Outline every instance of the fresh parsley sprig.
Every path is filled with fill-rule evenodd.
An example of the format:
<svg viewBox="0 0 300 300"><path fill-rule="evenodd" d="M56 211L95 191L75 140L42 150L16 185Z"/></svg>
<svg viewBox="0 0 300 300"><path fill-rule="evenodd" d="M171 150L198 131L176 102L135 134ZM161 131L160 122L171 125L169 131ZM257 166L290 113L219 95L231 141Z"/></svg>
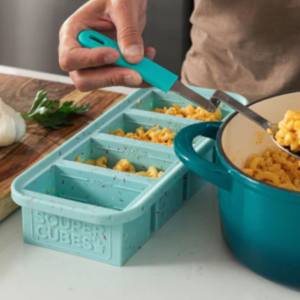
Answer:
<svg viewBox="0 0 300 300"><path fill-rule="evenodd" d="M60 126L74 125L68 118L72 115L79 114L86 112L89 108L89 104L81 106L77 104L73 106L74 101L67 101L61 104L60 105L60 100L51 100L47 98L47 91L43 91L41 88L37 93L33 103L28 113L21 114L25 121L31 121L40 123L43 127L49 127L53 129L60 129Z"/></svg>

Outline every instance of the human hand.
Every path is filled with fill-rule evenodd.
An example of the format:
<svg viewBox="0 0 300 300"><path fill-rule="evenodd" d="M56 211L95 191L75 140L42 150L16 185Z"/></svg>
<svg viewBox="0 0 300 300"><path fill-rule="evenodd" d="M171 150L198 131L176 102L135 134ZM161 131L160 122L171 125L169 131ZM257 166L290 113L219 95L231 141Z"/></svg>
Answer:
<svg viewBox="0 0 300 300"><path fill-rule="evenodd" d="M143 81L141 75L137 72L133 70L112 65L120 56L117 50L110 48L98 48L90 49L82 47L77 40L78 35L81 31L89 29L97 31L113 39L117 40L121 53L128 62L134 64L140 62L144 56L152 60L156 53L154 48L150 47L144 49L143 40L141 35L146 25L146 16L147 0L90 0L67 19L61 28L59 35L60 40L59 49L59 62L62 70L69 72L71 77L77 88L81 91L88 91L97 89L102 87L113 86L144 87L149 85Z"/></svg>

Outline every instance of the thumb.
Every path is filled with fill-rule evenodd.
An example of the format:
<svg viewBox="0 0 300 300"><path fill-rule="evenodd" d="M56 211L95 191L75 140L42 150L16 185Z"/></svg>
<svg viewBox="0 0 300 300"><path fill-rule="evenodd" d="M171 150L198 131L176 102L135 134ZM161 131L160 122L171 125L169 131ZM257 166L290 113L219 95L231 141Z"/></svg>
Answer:
<svg viewBox="0 0 300 300"><path fill-rule="evenodd" d="M118 1L119 4L116 8L114 16L116 20L113 20L117 30L117 38L118 44L122 54L126 60L130 63L134 64L140 62L144 56L144 49L143 40L141 35L141 31L139 27L139 7L135 7L137 2L138 1Z"/></svg>

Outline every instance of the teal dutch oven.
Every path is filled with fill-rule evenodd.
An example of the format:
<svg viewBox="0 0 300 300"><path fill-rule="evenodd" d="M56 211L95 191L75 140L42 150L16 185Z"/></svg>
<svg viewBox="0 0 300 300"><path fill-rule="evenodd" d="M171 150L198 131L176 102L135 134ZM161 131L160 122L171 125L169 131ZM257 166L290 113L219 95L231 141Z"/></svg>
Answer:
<svg viewBox="0 0 300 300"><path fill-rule="evenodd" d="M223 237L231 252L244 264L257 273L272 280L295 287L300 288L300 193L278 188L261 182L245 174L241 171L248 157L253 154L262 154L268 147L275 147L269 136L263 129L240 114L236 113L224 123L216 122L200 123L186 127L177 134L174 141L175 152L180 160L187 168L218 187L219 208ZM277 123L282 120L287 110L300 110L300 92L276 96L258 101L248 106L271 122ZM192 145L194 137L202 136L216 140L216 150L217 156L214 162L209 162L195 152Z"/></svg>

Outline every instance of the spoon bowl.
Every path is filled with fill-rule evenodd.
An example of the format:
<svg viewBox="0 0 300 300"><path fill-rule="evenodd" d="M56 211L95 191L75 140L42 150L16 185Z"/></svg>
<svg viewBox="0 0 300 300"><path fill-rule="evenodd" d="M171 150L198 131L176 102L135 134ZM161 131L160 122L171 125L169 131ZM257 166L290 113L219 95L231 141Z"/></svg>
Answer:
<svg viewBox="0 0 300 300"><path fill-rule="evenodd" d="M279 130L278 124L272 123L261 116L249 108L243 105L227 94L219 90L217 90L212 97L211 102L217 108L221 103L221 101L225 103L229 106L237 111L267 131L273 141L276 145L278 147L290 155L300 160L300 152L295 153L291 151L289 147L285 147L278 144L276 140L276 134Z"/></svg>

